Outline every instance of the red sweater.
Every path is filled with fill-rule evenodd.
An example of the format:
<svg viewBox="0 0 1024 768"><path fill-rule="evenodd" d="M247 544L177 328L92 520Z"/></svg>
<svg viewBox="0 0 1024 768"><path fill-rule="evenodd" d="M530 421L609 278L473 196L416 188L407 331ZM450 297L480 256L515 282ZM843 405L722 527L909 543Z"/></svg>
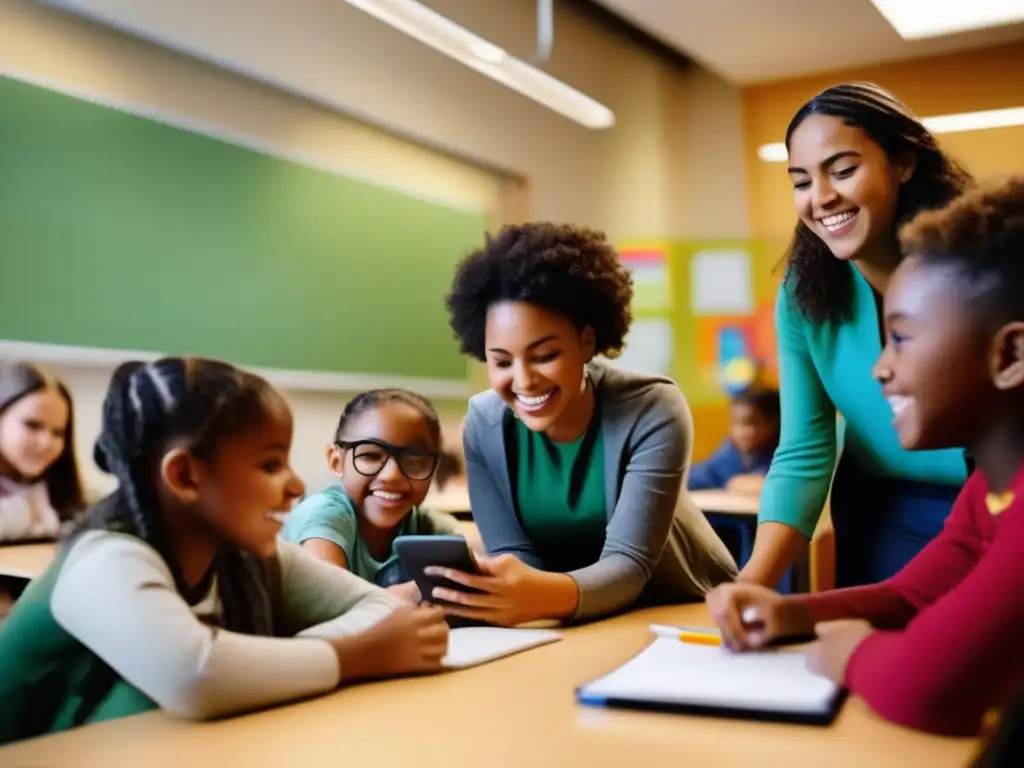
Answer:
<svg viewBox="0 0 1024 768"><path fill-rule="evenodd" d="M942 532L896 575L881 584L818 593L795 598L810 608L816 621L852 618L866 618L876 629L853 653L846 670L846 686L884 718L914 728L949 735L976 735L986 712L1005 703L1024 679L1024 468L1010 485L1016 499L1002 513L992 514L986 505L987 481L979 470L971 475L957 499Z"/></svg>

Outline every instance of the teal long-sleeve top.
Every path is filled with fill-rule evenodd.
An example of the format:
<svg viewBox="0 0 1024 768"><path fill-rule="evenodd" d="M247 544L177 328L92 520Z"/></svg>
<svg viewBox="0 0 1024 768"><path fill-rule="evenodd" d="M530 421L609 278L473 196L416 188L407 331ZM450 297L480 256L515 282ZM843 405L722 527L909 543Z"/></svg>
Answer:
<svg viewBox="0 0 1024 768"><path fill-rule="evenodd" d="M802 315L784 282L775 302L781 401L781 437L763 488L758 522L781 522L811 537L827 497L837 456L837 411L845 421L843 451L865 474L958 487L966 480L966 464L962 450L908 451L902 448L891 422L892 412L871 372L882 350L877 305L872 287L853 265L848 265L854 282L853 311L847 320L816 325Z"/></svg>

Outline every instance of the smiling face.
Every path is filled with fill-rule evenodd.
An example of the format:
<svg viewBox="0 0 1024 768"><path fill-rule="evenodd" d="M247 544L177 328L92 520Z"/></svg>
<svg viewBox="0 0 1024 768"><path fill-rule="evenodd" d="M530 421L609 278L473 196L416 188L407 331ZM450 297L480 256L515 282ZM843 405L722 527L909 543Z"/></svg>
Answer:
<svg viewBox="0 0 1024 768"><path fill-rule="evenodd" d="M38 478L58 460L65 448L71 407L58 389L49 387L32 392L11 403L0 415L0 473L7 474L20 481L31 481Z"/></svg>
<svg viewBox="0 0 1024 768"><path fill-rule="evenodd" d="M259 424L237 434L225 436L217 442L215 454L209 462L189 457L170 461L187 461L190 467L189 472L195 479L196 511L208 526L239 546L261 557L272 556L276 550L276 542L284 517L304 490L302 482L288 464L293 428L290 412L283 401L268 410ZM164 474L172 477L172 485L181 485L181 467L168 467L165 459Z"/></svg>
<svg viewBox="0 0 1024 768"><path fill-rule="evenodd" d="M900 185L909 179L913 172L912 159L892 163L883 148L859 128L847 124L840 118L822 115L810 115L793 131L789 143L789 173L794 191L794 203L801 222L824 242L836 258L847 260L857 259L882 242L892 239Z"/></svg>
<svg viewBox="0 0 1024 768"><path fill-rule="evenodd" d="M996 391L989 372L990 336L982 329L964 298L956 290L956 277L950 268L924 264L918 258L907 258L896 272L885 297L885 321L888 341L873 371L893 411L893 425L905 450L920 450L968 446L991 420Z"/></svg>
<svg viewBox="0 0 1024 768"><path fill-rule="evenodd" d="M572 423L569 433L576 432L579 425L584 429L590 414L582 414L585 402L585 367L594 354L594 334L590 328L580 330L565 316L525 302L507 301L495 304L488 310L485 331L485 342L489 380L493 389L531 431L544 432L554 439L560 425ZM579 435L570 434L569 440Z"/></svg>
<svg viewBox="0 0 1024 768"><path fill-rule="evenodd" d="M429 491L438 459L439 446L425 415L411 404L398 400L380 403L356 415L345 428L342 440L348 447L330 446L328 457L329 465L359 510L364 521L381 530L394 530L414 508L422 504Z"/></svg>

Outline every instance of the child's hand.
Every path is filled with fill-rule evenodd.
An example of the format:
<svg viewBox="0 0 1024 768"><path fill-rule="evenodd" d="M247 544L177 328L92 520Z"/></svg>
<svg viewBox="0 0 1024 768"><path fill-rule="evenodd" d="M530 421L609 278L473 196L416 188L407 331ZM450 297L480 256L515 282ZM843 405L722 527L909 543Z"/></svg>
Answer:
<svg viewBox="0 0 1024 768"><path fill-rule="evenodd" d="M331 641L339 658L343 680L391 677L400 675L440 671L442 661L448 650L449 630L443 609L435 607L419 607L409 606L400 608L361 634Z"/></svg>
<svg viewBox="0 0 1024 768"><path fill-rule="evenodd" d="M807 612L774 591L759 585L736 583L719 585L707 595L706 601L710 614L721 630L723 643L732 650L756 650L762 648L774 639L811 632L813 623Z"/></svg>
<svg viewBox="0 0 1024 768"><path fill-rule="evenodd" d="M873 630L868 622L859 619L821 623L814 628L819 638L808 650L806 658L807 667L813 672L826 677L841 685L845 683L846 666L858 646Z"/></svg>
<svg viewBox="0 0 1024 768"><path fill-rule="evenodd" d="M422 599L420 591L418 587L414 581L410 581L393 585L387 588L387 591L405 601L414 604L420 603Z"/></svg>

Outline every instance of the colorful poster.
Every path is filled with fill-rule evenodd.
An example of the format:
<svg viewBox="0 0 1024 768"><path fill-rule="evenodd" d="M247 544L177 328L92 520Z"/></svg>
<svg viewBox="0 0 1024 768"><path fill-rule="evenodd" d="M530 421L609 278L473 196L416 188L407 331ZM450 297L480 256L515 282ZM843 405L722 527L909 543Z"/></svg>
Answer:
<svg viewBox="0 0 1024 768"><path fill-rule="evenodd" d="M624 348L618 358L609 361L613 365L626 370L674 377L674 337L672 325L668 318L647 318L634 320L626 339Z"/></svg>
<svg viewBox="0 0 1024 768"><path fill-rule="evenodd" d="M752 313L754 307L754 295L749 253L741 250L705 250L694 255L690 262L690 273L691 309L695 315L736 315Z"/></svg>
<svg viewBox="0 0 1024 768"><path fill-rule="evenodd" d="M634 283L634 293L633 310L651 312L669 312L672 307L666 252L661 248L630 248L620 251L620 257L627 270L631 273Z"/></svg>

